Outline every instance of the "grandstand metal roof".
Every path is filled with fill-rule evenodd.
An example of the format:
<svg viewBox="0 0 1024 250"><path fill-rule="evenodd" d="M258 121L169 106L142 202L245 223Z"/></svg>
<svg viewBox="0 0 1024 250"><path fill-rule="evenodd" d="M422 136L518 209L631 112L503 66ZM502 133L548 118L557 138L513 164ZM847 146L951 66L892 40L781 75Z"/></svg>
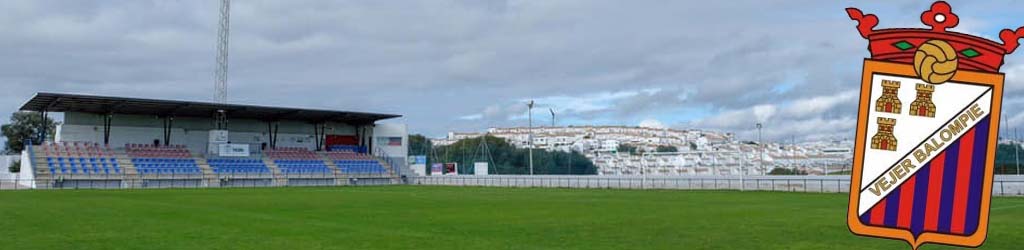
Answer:
<svg viewBox="0 0 1024 250"><path fill-rule="evenodd" d="M39 92L19 109L25 111L74 112L105 114L110 113L118 114L149 115L184 117L197 117L212 118L218 110L224 110L230 119L285 120L296 120L314 122L370 123L380 120L401 117L401 115L358 112L265 106L187 101L134 98Z"/></svg>

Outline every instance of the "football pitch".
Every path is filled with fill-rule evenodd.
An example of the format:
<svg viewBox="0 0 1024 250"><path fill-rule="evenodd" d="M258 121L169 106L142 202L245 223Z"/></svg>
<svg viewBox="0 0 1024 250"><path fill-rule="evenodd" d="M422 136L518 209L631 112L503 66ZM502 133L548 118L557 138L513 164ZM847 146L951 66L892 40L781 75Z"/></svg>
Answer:
<svg viewBox="0 0 1024 250"><path fill-rule="evenodd" d="M845 222L847 195L773 192L510 188L486 188L407 186L370 187L220 189L0 191L0 249L909 249L906 244L898 241L857 237L848 232ZM1024 198L997 198L993 200L990 233L984 249L1018 249L1024 240ZM942 249L947 248L928 245L922 249Z"/></svg>

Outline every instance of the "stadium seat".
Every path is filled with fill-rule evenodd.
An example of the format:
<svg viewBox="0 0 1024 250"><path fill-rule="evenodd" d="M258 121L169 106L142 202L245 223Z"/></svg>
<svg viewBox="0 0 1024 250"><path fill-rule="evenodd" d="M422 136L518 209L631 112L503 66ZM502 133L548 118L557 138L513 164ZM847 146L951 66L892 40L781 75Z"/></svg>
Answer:
<svg viewBox="0 0 1024 250"><path fill-rule="evenodd" d="M112 169L112 165L107 164L108 158L110 163L115 163L116 159L108 146L101 146L97 143L83 142L63 142L59 143L47 143L42 145L42 152L45 156L47 166L51 174L74 174L99 175L120 174L119 169Z"/></svg>
<svg viewBox="0 0 1024 250"><path fill-rule="evenodd" d="M387 172L386 168L375 158L371 155L352 152L341 151L337 152L328 152L327 155L332 160L342 173L351 174L386 174Z"/></svg>
<svg viewBox="0 0 1024 250"><path fill-rule="evenodd" d="M331 174L331 170L327 166L321 157L315 153L304 148L297 148L293 147L289 148L283 147L278 148L265 151L266 155L271 158L281 171L283 174Z"/></svg>
<svg viewBox="0 0 1024 250"><path fill-rule="evenodd" d="M259 159L221 158L219 159L208 159L207 161L215 173L220 174L266 174L270 173L269 168Z"/></svg>
<svg viewBox="0 0 1024 250"><path fill-rule="evenodd" d="M192 156L188 149L183 146L179 145L162 146L156 147L150 145L130 144L126 144L126 153L132 158L131 161L140 174L171 175L180 175L201 174L201 171ZM113 157L109 160L113 162L112 167L116 174L120 172L120 167Z"/></svg>

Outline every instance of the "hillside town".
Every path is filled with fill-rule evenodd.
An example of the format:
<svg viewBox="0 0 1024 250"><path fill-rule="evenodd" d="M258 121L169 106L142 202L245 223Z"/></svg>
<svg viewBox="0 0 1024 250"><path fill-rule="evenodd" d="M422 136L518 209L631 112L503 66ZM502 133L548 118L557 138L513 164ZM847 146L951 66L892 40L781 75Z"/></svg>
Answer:
<svg viewBox="0 0 1024 250"><path fill-rule="evenodd" d="M665 128L618 126L571 126L567 127L532 127L532 145L535 149L579 152L594 162L600 175L737 175L741 174L756 175L767 174L777 168L813 175L824 175L847 171L851 163L853 142L848 140L839 140L804 142L764 142L737 140L732 133L691 129L686 130ZM505 139L511 144L521 148L530 148L531 128L523 127L491 128L484 132L449 132L446 138L431 139L432 144L436 146L450 145L460 140L487 135Z"/></svg>

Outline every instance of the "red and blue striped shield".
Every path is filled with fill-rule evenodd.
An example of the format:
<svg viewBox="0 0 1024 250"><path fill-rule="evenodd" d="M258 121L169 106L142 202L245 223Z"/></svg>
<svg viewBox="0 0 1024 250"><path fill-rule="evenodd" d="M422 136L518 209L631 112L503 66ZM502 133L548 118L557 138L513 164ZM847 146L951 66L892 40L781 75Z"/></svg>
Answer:
<svg viewBox="0 0 1024 250"><path fill-rule="evenodd" d="M920 16L929 29L891 29L873 30L879 20L873 15L866 15L853 8L847 9L848 15L859 23L858 28L862 36L870 41L869 47L872 57L864 60L848 214L848 224L851 231L859 235L905 240L915 249L925 243L934 243L970 247L981 246L987 234L993 169L1004 77L998 70L1002 65L1004 56L1013 52L1024 29L1002 31L1003 44L970 35L945 30L957 26L958 19L945 2L937 2Z"/></svg>
<svg viewBox="0 0 1024 250"><path fill-rule="evenodd" d="M866 235L906 240L916 247L925 242L932 242L968 246L979 245L984 238L987 222L995 144L1003 75L961 71L951 80L939 85L923 84L914 74L913 65L867 60L864 65L864 83L862 90L851 192L849 224L854 233Z"/></svg>

